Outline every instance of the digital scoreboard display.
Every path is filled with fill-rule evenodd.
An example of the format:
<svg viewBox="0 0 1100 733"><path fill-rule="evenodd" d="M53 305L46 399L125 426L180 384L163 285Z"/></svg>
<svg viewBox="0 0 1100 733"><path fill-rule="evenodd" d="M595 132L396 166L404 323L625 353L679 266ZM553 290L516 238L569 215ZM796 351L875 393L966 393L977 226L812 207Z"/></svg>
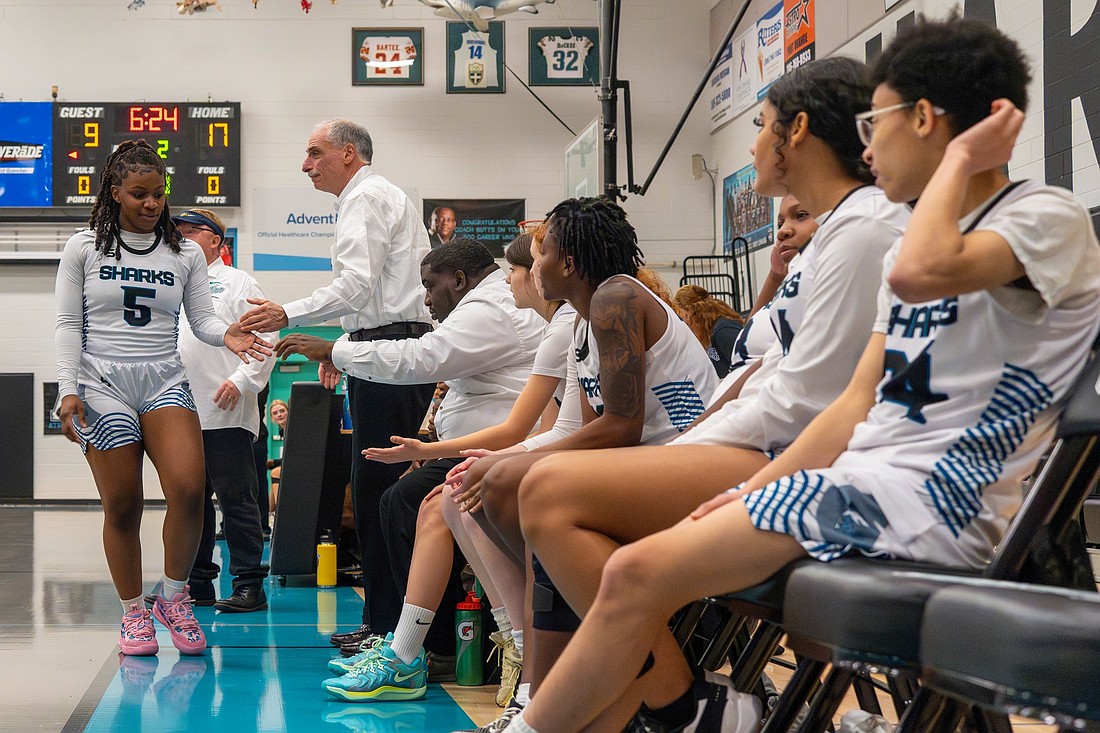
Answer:
<svg viewBox="0 0 1100 733"><path fill-rule="evenodd" d="M0 207L19 206L89 207L95 200L103 167L109 154L126 140L145 139L164 160L168 174L167 194L170 205L177 208L196 206L240 206L240 103L223 102L89 103L0 103ZM48 126L43 113L47 107L52 111Z"/></svg>

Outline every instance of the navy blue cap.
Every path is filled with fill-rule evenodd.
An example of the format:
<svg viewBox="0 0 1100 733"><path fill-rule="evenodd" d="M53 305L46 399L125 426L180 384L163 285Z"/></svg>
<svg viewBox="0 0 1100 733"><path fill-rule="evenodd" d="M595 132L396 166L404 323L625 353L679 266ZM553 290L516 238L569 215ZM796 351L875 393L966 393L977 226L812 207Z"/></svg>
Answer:
<svg viewBox="0 0 1100 733"><path fill-rule="evenodd" d="M178 215L172 217L173 221L177 223L187 223L195 225L203 226L210 229L223 239L225 238L224 227L213 212L202 212L198 210L187 210Z"/></svg>

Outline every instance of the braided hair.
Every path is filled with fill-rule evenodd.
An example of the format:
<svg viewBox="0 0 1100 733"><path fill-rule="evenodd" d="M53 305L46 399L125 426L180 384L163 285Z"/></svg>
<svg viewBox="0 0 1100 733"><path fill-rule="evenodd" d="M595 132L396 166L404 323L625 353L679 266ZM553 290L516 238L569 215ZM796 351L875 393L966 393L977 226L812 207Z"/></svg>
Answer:
<svg viewBox="0 0 1100 733"><path fill-rule="evenodd" d="M635 230L626 219L626 213L619 205L604 196L564 200L548 214L549 227L556 235L559 247L559 257L572 256L579 276L595 286L610 277L620 274L635 276L643 263L643 254L639 248Z"/></svg>
<svg viewBox="0 0 1100 733"><path fill-rule="evenodd" d="M133 173L156 172L165 178L166 170L163 160L144 139L124 141L109 155L101 173L99 190L89 218L89 227L95 231L95 249L107 256L114 255L116 259L121 259L121 248L123 243L120 232L119 216L121 208L119 202L115 201L111 191L112 186L121 186L125 178ZM166 203L154 229L158 241L165 240L174 253L180 252L180 242L182 237L171 218L169 208Z"/></svg>

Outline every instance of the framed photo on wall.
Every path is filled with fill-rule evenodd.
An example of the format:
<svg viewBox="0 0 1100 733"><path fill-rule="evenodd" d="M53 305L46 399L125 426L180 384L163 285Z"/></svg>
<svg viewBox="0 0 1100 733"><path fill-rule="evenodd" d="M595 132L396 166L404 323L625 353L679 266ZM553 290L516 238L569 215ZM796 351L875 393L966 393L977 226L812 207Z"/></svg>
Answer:
<svg viewBox="0 0 1100 733"><path fill-rule="evenodd" d="M532 86L599 86L599 37L597 28L546 27L548 28L529 28L529 74L528 83Z"/></svg>
<svg viewBox="0 0 1100 733"><path fill-rule="evenodd" d="M447 22L447 93L505 93L505 39L503 21L490 22L488 32L473 31L464 22Z"/></svg>
<svg viewBox="0 0 1100 733"><path fill-rule="evenodd" d="M424 85L423 28L352 28L352 84L356 86L391 85Z"/></svg>

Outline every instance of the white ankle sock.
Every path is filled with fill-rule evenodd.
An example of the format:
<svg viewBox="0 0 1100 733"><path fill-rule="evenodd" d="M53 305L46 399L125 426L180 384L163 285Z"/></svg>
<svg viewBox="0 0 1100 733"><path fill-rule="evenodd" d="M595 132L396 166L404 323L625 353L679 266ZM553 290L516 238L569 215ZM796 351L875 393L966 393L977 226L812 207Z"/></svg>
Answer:
<svg viewBox="0 0 1100 733"><path fill-rule="evenodd" d="M171 599L175 594L183 593L186 585L187 580L173 580L164 575L161 580L162 586L161 595L166 599Z"/></svg>
<svg viewBox="0 0 1100 733"><path fill-rule="evenodd" d="M523 711L520 711L511 721L503 733L538 733L538 731L527 723L523 718Z"/></svg>
<svg viewBox="0 0 1100 733"><path fill-rule="evenodd" d="M506 611L505 607L501 606L501 607L492 608L491 612L498 629L503 634L508 634L513 628Z"/></svg>
<svg viewBox="0 0 1100 733"><path fill-rule="evenodd" d="M412 662L418 656L429 628L436 614L431 610L405 603L402 610L391 647L397 657L407 664Z"/></svg>
<svg viewBox="0 0 1100 733"><path fill-rule="evenodd" d="M511 634L515 642L516 648L521 658L523 657L524 631L521 629L516 629L512 628Z"/></svg>
<svg viewBox="0 0 1100 733"><path fill-rule="evenodd" d="M144 608L144 596L138 596L137 598L126 600L128 599L120 599L124 614L129 612L131 605L136 605L140 608Z"/></svg>
<svg viewBox="0 0 1100 733"><path fill-rule="evenodd" d="M529 703L531 698L530 693L531 683L522 683L517 686L515 694L515 701L519 706L524 707Z"/></svg>

